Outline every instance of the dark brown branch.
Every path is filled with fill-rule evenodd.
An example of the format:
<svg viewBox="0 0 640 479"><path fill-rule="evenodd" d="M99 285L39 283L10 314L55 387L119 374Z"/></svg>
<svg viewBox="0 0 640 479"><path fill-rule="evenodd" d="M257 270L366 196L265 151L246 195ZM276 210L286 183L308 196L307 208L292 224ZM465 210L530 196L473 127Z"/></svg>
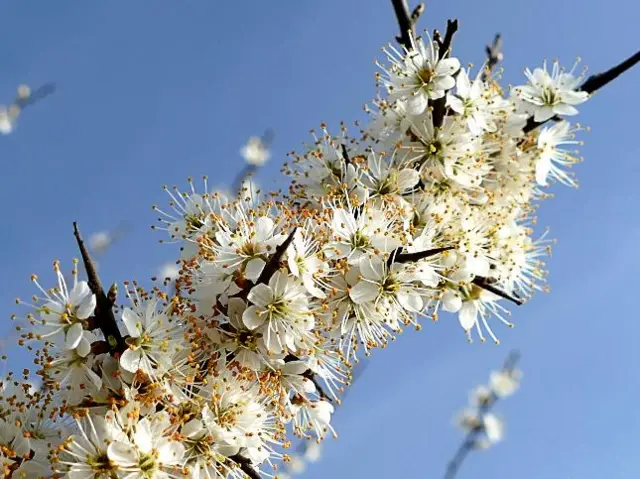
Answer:
<svg viewBox="0 0 640 479"><path fill-rule="evenodd" d="M450 54L453 38L458 29L458 23L457 19L447 21L447 28L445 33L444 40L438 41L439 47L438 52L440 60L442 59ZM446 93L443 97L433 101L430 101L430 105L432 109L433 126L437 128L442 126L446 112Z"/></svg>
<svg viewBox="0 0 640 479"><path fill-rule="evenodd" d="M488 291L514 303L518 305L524 304L524 300L518 297L509 294L503 291L492 284L489 279L481 276L476 276L472 282L476 285Z"/></svg>
<svg viewBox="0 0 640 479"><path fill-rule="evenodd" d="M275 252L264 267L262 272L259 277L256 284L262 283L267 284L272 276L276 273L280 267L280 263L286 251L293 241L297 228L296 226L283 243L276 248Z"/></svg>
<svg viewBox="0 0 640 479"><path fill-rule="evenodd" d="M253 467L250 460L239 454L235 454L237 455L230 456L229 459L235 462L240 468L249 478L254 479L261 479L259 472L255 469Z"/></svg>
<svg viewBox="0 0 640 479"><path fill-rule="evenodd" d="M103 288L94 266L93 262L83 241L76 222L73 222L74 234L80 251L87 276L88 285L93 293L96 297L96 306L94 316L94 320L102 332L111 349L112 354L124 351L126 346L120 332L113 312L112 305Z"/></svg>
<svg viewBox="0 0 640 479"><path fill-rule="evenodd" d="M640 62L640 50L631 56L617 65L604 72L592 75L580 86L577 89L577 91L584 91L591 95L598 90L614 80L619 76ZM535 122L531 116L523 129L526 134L545 123L549 120L546 120L542 122ZM562 118L558 116L554 116L551 120L558 121Z"/></svg>
<svg viewBox="0 0 640 479"><path fill-rule="evenodd" d="M399 248L392 252L387 261L387 266L390 267L394 263L404 263L415 262L441 253L447 251L454 249L453 245L448 247L435 248L429 250L411 253L402 253L400 252L402 248Z"/></svg>
<svg viewBox="0 0 640 479"><path fill-rule="evenodd" d="M591 94L606 85L631 68L639 62L640 62L640 50L619 64L604 72L590 76L580 87L579 90L584 91Z"/></svg>
<svg viewBox="0 0 640 479"><path fill-rule="evenodd" d="M458 29L458 19L451 20L450 18L447 22L447 26L444 39L442 41L439 50L439 58L442 59L446 56L450 54L451 47L453 38Z"/></svg>
<svg viewBox="0 0 640 479"><path fill-rule="evenodd" d="M410 14L407 0L392 0L392 3L399 27L400 31L400 35L396 36L396 40L408 50L412 50L413 40L413 35L415 35L415 25L424 10L424 4L420 3Z"/></svg>

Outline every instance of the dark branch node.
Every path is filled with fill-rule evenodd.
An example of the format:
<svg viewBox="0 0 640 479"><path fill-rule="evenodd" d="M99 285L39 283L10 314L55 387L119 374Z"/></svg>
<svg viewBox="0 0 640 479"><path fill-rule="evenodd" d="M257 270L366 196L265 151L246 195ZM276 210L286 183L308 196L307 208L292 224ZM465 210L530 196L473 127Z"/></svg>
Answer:
<svg viewBox="0 0 640 479"><path fill-rule="evenodd" d="M267 284L272 276L276 273L280 267L280 263L286 251L293 241L297 228L296 226L283 243L276 248L275 252L264 267L262 272L259 277L256 284L262 283Z"/></svg>

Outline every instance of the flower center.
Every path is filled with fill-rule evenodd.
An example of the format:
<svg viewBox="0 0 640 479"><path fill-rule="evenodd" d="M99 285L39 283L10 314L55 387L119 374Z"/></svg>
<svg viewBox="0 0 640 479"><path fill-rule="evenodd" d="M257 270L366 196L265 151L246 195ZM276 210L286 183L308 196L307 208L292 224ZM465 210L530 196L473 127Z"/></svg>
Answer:
<svg viewBox="0 0 640 479"><path fill-rule="evenodd" d="M428 84L432 80L435 75L435 74L434 70L429 66L431 65L426 65L421 68L418 72L418 77L423 84Z"/></svg>
<svg viewBox="0 0 640 479"><path fill-rule="evenodd" d="M87 463L95 474L103 474L111 471L112 467L111 463L107 455L106 451L99 451L98 454L87 457Z"/></svg>
<svg viewBox="0 0 640 479"><path fill-rule="evenodd" d="M541 97L546 106L551 106L556 105L561 101L555 89L550 88L546 87L542 91Z"/></svg>
<svg viewBox="0 0 640 479"><path fill-rule="evenodd" d="M392 275L387 276L382 284L382 289L383 293L392 295L398 292L400 288L400 285Z"/></svg>
<svg viewBox="0 0 640 479"><path fill-rule="evenodd" d="M397 173L392 172L389 176L378 184L377 193L380 195L385 195L393 193L397 190Z"/></svg>
<svg viewBox="0 0 640 479"><path fill-rule="evenodd" d="M200 229L203 225L204 227L204 223L198 216L194 215L186 215L185 220L187 230L194 230Z"/></svg>
<svg viewBox="0 0 640 479"><path fill-rule="evenodd" d="M239 250L238 253L245 256L252 257L258 256L260 252L258 246L258 245L252 242L245 242Z"/></svg>
<svg viewBox="0 0 640 479"><path fill-rule="evenodd" d="M351 245L354 249L367 247L369 243L369 239L359 230L357 230L351 239Z"/></svg>
<svg viewBox="0 0 640 479"><path fill-rule="evenodd" d="M140 461L138 464L138 466L143 473L148 473L156 471L156 456L152 453L150 454L140 454Z"/></svg>
<svg viewBox="0 0 640 479"><path fill-rule="evenodd" d="M239 332L235 339L236 344L243 346L254 351L257 347L257 338L251 332L247 331L239 331Z"/></svg>
<svg viewBox="0 0 640 479"><path fill-rule="evenodd" d="M239 406L236 404L222 411L219 411L217 417L217 423L222 427L228 429L236 425L237 421Z"/></svg>

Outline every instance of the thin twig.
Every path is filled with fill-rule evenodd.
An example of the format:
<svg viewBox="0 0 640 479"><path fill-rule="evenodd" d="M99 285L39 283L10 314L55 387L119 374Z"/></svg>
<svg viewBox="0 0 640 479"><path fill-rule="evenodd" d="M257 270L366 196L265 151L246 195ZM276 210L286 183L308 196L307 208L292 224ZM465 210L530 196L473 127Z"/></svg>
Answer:
<svg viewBox="0 0 640 479"><path fill-rule="evenodd" d="M474 448L479 434L483 431L483 427L481 426L471 430L467 435L448 464L445 474L445 479L454 479L457 473L467 456ZM499 398L493 391L488 400L479 406L477 417L479 423L482 423L483 418L495 405ZM502 371L508 374L512 374L520 357L519 351L515 350L510 352L502 367Z"/></svg>
<svg viewBox="0 0 640 479"><path fill-rule="evenodd" d="M392 0L392 3L399 27L400 31L400 35L396 36L396 40L408 50L412 50L413 40L413 35L415 35L415 25L424 9L424 4L421 3L410 13L407 0Z"/></svg>
<svg viewBox="0 0 640 479"><path fill-rule="evenodd" d="M458 29L458 23L457 18L453 20L448 20L445 35L443 40L439 41L439 47L438 52L440 60L446 57L445 56L450 55L453 38ZM429 102L432 109L432 119L434 127L438 128L443 125L446 112L446 94L443 97Z"/></svg>
<svg viewBox="0 0 640 479"><path fill-rule="evenodd" d="M112 308L113 304L105 293L95 267L81 236L76 222L73 222L74 233L83 261L87 276L88 284L91 290L96 297L96 306L94 316L94 323L102 332L111 349L112 354L124 351L126 348L123 338L119 330Z"/></svg>
<svg viewBox="0 0 640 479"><path fill-rule="evenodd" d="M310 380L314 385L320 397L326 401L333 402L333 399L329 396L326 393L318 381L314 372L309 369L302 374L302 376Z"/></svg>
<svg viewBox="0 0 640 479"><path fill-rule="evenodd" d="M429 250L411 253L400 253L401 248L398 249L391 253L387 261L387 266L390 267L394 263L405 263L414 262L454 249L453 245L448 247L435 248Z"/></svg>
<svg viewBox="0 0 640 479"><path fill-rule="evenodd" d="M518 305L524 304L524 300L514 295L513 296L500 289L492 284L491 283L488 278L477 276L471 281L476 285L496 295L513 302Z"/></svg>
<svg viewBox="0 0 640 479"><path fill-rule="evenodd" d="M582 85L577 88L577 91L582 91L586 92L590 95L597 91L640 62L640 50L628 58L606 71L590 76ZM522 130L527 133L535 129L550 120L559 121L562 117L555 116L542 122L535 122L531 116Z"/></svg>
<svg viewBox="0 0 640 479"><path fill-rule="evenodd" d="M264 267L258 279L256 284L262 283L267 284L272 276L280 267L280 263L286 251L293 241L297 228L296 226L282 244L276 247L276 250Z"/></svg>
<svg viewBox="0 0 640 479"><path fill-rule="evenodd" d="M236 454L228 458L234 461L247 476L252 479L261 479L259 472L252 467L250 460L239 454Z"/></svg>
<svg viewBox="0 0 640 479"><path fill-rule="evenodd" d="M341 150L342 156L344 160L346 165L347 165L351 164L351 160L348 153L347 147L345 144L341 144Z"/></svg>
<svg viewBox="0 0 640 479"><path fill-rule="evenodd" d="M19 97L16 99L14 104L21 109L23 109L34 104L48 96L54 93L56 89L56 84L52 82L44 85L40 87L34 91L29 95L24 97Z"/></svg>
<svg viewBox="0 0 640 479"><path fill-rule="evenodd" d="M503 60L502 43L501 34L497 33L491 45L486 45L487 62L484 70L481 77L483 81L486 81L495 67L496 67L499 62Z"/></svg>

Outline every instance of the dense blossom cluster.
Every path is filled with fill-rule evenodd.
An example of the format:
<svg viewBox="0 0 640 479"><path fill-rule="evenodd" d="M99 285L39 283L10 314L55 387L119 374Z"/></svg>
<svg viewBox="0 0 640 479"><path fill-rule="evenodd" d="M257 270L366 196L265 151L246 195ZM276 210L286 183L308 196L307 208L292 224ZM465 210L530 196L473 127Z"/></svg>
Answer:
<svg viewBox="0 0 640 479"><path fill-rule="evenodd" d="M407 50L388 47L378 76L381 92L369 109L373 119L354 136L344 127L334 136L324 126L311 145L284 168L294 178L287 194L273 194L263 199L249 190L232 199L191 187L186 192L168 190L172 209L157 209L170 239L182 243L181 269L171 296L160 286L147 290L135 283L124 283L128 304L114 307L115 288L107 297L77 278L76 266L69 283L56 262L57 283L51 289L39 288L22 342L35 352L41 383L35 387L9 376L4 382L0 400L0 458L6 477L132 478L214 478L251 476L256 471L273 476L277 460L284 458L291 434L320 440L334 432L329 422L342 389L350 382L352 365L360 355L385 346L408 325L419 329L423 317L439 319L441 311L455 313L466 336L497 339L491 327L494 320L511 326L504 301L522 302L543 287L545 274L541 260L550 242L532 236L534 203L545 197L544 187L553 181L576 185L567 168L579 160L570 150L576 129L564 120L524 133L527 120L543 121L554 115L572 115L588 95L575 90L580 79L554 65L550 74L546 66L527 73L527 84L505 93L493 76L468 70L439 43L425 36ZM120 331L104 334L109 316L116 319Z"/></svg>

